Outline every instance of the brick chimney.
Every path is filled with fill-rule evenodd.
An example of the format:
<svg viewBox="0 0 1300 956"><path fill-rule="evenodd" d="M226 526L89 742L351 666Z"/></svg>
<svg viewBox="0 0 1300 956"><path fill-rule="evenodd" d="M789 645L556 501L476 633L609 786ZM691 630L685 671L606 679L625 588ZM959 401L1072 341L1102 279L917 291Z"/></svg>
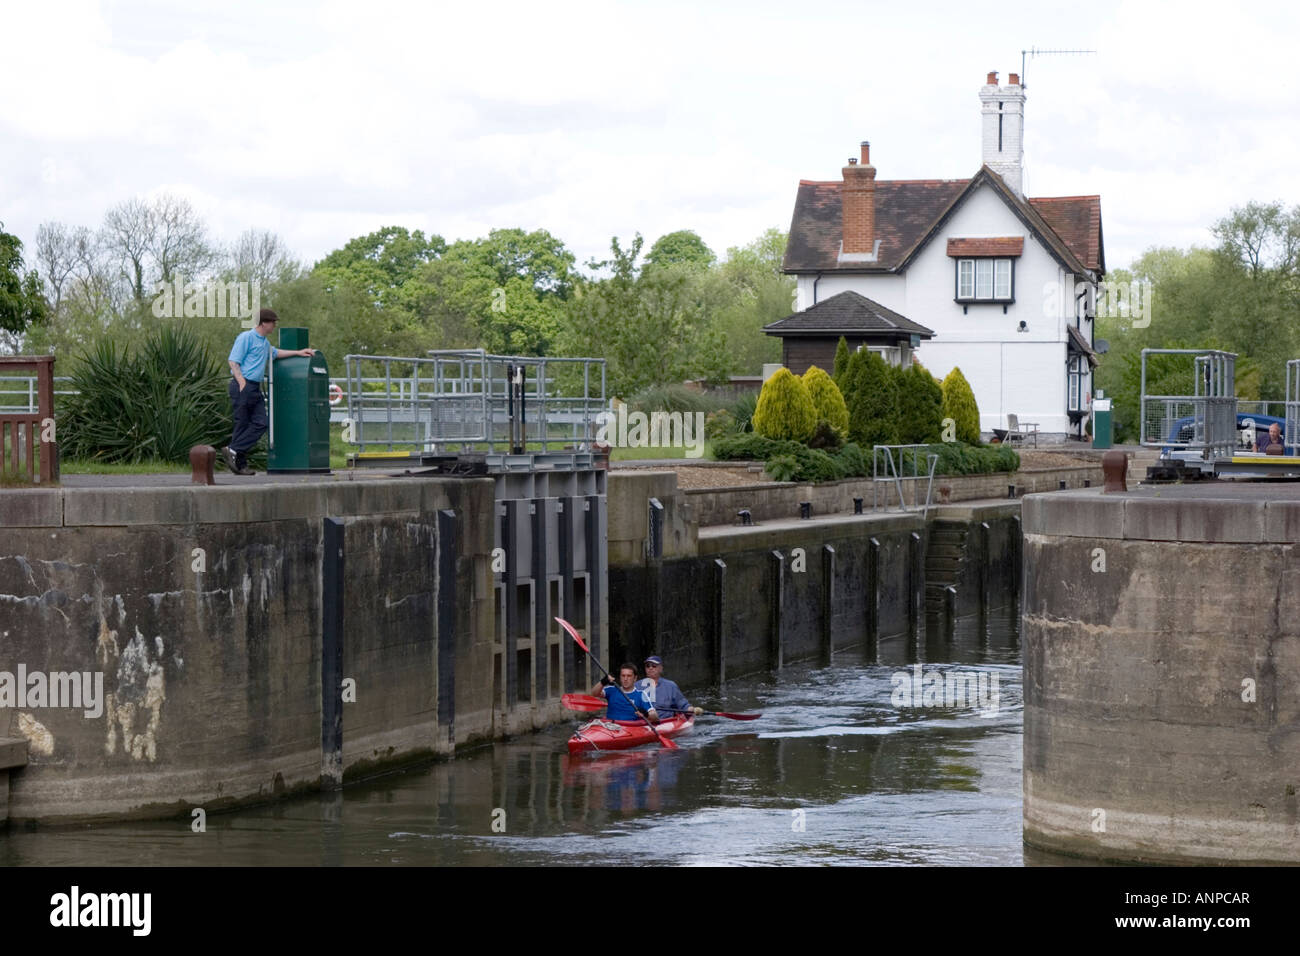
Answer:
<svg viewBox="0 0 1300 956"><path fill-rule="evenodd" d="M857 261L874 261L879 243L875 233L875 183L876 169L870 165L868 141L861 142L861 163L851 157L843 170L843 183L841 195L842 209L842 243L840 256L841 262L849 257Z"/></svg>
<svg viewBox="0 0 1300 956"><path fill-rule="evenodd" d="M1012 190L1023 199L1023 130L1025 94L1018 75L1011 72L1008 84L999 86L997 72L989 72L986 83L980 90L982 139L982 163L998 173Z"/></svg>

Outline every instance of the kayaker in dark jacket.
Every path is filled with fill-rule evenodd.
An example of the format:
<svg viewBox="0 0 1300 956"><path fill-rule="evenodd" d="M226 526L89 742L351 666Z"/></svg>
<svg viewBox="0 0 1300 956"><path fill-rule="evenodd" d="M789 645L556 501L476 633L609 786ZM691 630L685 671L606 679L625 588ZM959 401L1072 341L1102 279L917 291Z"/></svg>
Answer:
<svg viewBox="0 0 1300 956"><path fill-rule="evenodd" d="M674 682L662 677L663 663L659 656L653 655L644 660L647 676L636 683L636 687L652 701L657 710L664 719L681 714L688 713L701 714L703 709L692 707Z"/></svg>
<svg viewBox="0 0 1300 956"><path fill-rule="evenodd" d="M635 720L646 718L653 724L659 719L652 700L636 686L636 667L630 663L620 666L618 686L614 685L606 678L594 686L591 692L593 696L603 694L607 701L606 718L610 720Z"/></svg>

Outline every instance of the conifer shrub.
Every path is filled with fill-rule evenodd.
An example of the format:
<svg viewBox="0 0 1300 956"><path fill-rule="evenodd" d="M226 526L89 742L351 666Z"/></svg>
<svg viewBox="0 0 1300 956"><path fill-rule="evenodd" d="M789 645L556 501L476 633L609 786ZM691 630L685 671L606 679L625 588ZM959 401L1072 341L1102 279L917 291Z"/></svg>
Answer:
<svg viewBox="0 0 1300 956"><path fill-rule="evenodd" d="M900 372L898 377L899 391L899 439L901 444L925 444L940 441L943 396L940 383L920 364L914 362L911 367Z"/></svg>
<svg viewBox="0 0 1300 956"><path fill-rule="evenodd" d="M959 367L955 367L942 382L942 418L953 418L955 425L955 437L959 441L974 445L980 445L979 411L973 392Z"/></svg>
<svg viewBox="0 0 1300 956"><path fill-rule="evenodd" d="M803 441L812 434L818 421L811 394L802 380L785 368L781 368L764 383L753 417L753 428L756 433L766 438Z"/></svg>
<svg viewBox="0 0 1300 956"><path fill-rule="evenodd" d="M850 439L865 448L880 444L898 444L898 395L894 377L889 367L879 355L864 350L853 353L845 372Z"/></svg>
<svg viewBox="0 0 1300 956"><path fill-rule="evenodd" d="M818 419L826 421L842 438L848 435L849 413L843 396L837 385L825 371L816 366L811 366L802 377L809 390Z"/></svg>
<svg viewBox="0 0 1300 956"><path fill-rule="evenodd" d="M850 357L850 353L845 336L841 336L837 345L834 357L832 375L836 384L842 388L842 379L846 372Z"/></svg>

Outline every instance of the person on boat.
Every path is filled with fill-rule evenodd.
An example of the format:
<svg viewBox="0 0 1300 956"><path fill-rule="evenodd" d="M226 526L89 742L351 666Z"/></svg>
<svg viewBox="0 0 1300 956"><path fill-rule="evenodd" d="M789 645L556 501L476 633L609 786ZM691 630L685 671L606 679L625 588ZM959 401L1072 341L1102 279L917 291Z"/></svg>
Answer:
<svg viewBox="0 0 1300 956"><path fill-rule="evenodd" d="M1282 454L1284 450L1282 444L1281 427L1276 421L1270 424L1267 438L1258 441L1255 450L1261 453L1268 453L1269 448L1274 445L1278 446L1278 451L1271 454Z"/></svg>
<svg viewBox="0 0 1300 956"><path fill-rule="evenodd" d="M637 688L637 671L634 664L621 665L617 685L607 676L591 690L593 696L605 696L607 703L606 718L610 720L629 720L648 719L652 724L658 722L659 716L654 707L654 703L644 692Z"/></svg>
<svg viewBox="0 0 1300 956"><path fill-rule="evenodd" d="M644 661L647 676L635 684L654 705L659 713L666 718L682 714L699 714L704 713L701 708L691 706L675 682L663 677L663 662L659 656L653 654Z"/></svg>

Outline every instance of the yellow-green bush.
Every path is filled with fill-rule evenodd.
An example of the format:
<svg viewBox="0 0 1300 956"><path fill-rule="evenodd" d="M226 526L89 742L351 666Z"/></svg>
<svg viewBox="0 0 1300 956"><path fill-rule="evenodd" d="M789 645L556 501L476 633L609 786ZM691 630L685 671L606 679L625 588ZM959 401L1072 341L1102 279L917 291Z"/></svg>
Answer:
<svg viewBox="0 0 1300 956"><path fill-rule="evenodd" d="M817 415L811 394L804 381L785 368L781 368L763 385L753 417L753 428L757 434L772 439L802 441L809 437L816 427Z"/></svg>
<svg viewBox="0 0 1300 956"><path fill-rule="evenodd" d="M980 442L979 412L973 392L959 367L955 367L942 382L942 413L944 418L951 418L955 421L956 439L977 446Z"/></svg>
<svg viewBox="0 0 1300 956"><path fill-rule="evenodd" d="M831 376L817 366L811 366L804 374L802 378L810 393L818 420L826 420L842 439L848 434L849 413L843 395Z"/></svg>

